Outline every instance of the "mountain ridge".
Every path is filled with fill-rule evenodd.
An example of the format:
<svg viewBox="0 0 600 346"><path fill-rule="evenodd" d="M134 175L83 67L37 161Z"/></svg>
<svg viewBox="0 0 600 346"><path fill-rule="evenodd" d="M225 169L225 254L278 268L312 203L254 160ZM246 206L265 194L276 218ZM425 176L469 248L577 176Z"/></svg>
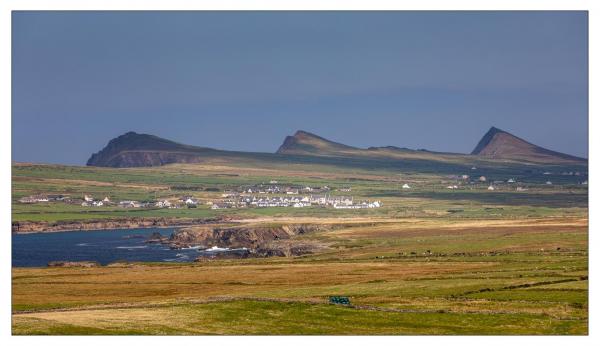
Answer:
<svg viewBox="0 0 600 346"><path fill-rule="evenodd" d="M98 152L91 155L87 162L87 166L126 167L136 167L157 166L175 163L200 163L210 159L254 156L263 159L278 159L297 160L301 157L337 158L337 163L341 159L363 160L383 162L387 161L418 160L460 163L479 159L501 161L507 160L546 164L578 164L587 163L586 159L553 151L537 146L498 128L492 126L481 139L471 154L466 154L430 151L423 149L412 149L390 146L359 148L332 141L307 131L299 130L291 136L286 136L282 144L274 154L266 153L239 152L187 145L153 135L141 134L131 131L110 140L106 146Z"/></svg>

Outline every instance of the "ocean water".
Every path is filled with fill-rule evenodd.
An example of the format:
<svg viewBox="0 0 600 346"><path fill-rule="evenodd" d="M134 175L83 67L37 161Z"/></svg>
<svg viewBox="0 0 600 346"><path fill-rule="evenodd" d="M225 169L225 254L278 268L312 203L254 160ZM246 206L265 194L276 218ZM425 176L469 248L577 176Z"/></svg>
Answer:
<svg viewBox="0 0 600 346"><path fill-rule="evenodd" d="M159 244L150 244L144 243L153 232L158 232L165 236L169 236L175 229L166 228L151 228L147 229L106 230L90 231L77 231L46 233L12 234L12 267L45 267L51 261L96 261L104 265L121 260L143 262L190 262L203 253L197 248L174 250L165 245Z"/></svg>

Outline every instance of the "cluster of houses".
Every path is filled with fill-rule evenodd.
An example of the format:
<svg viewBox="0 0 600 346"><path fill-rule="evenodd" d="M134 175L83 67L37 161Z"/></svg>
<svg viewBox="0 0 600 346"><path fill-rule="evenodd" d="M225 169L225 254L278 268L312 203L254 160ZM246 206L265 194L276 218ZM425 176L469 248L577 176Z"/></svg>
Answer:
<svg viewBox="0 0 600 346"><path fill-rule="evenodd" d="M491 181L485 176L480 176L471 178L469 175L450 175L446 177L451 180L442 181L443 185L449 182L451 183L445 187L446 189L455 190L463 188L473 189L468 185L480 184L484 185L488 191L496 191L502 184L516 185L517 181L513 177L506 180L497 180ZM571 175L576 176L583 174L579 172L563 172L562 175ZM411 189L412 187L408 183L404 183L401 187L401 189ZM517 186L515 191L527 191L528 189L521 186ZM548 180L543 184L548 185L553 185L552 181ZM578 184L584 185L588 184L587 180ZM548 175L553 173L548 172L544 172L543 175Z"/></svg>
<svg viewBox="0 0 600 346"><path fill-rule="evenodd" d="M248 186L243 186L239 188L237 192L226 192L226 194L233 195L240 192L250 194L280 194L297 195L301 193L318 193L327 192L331 190L331 188L327 186L318 187L304 186L290 185L286 186L278 184L274 179L267 184L260 184ZM350 187L340 189L340 191L351 191Z"/></svg>
<svg viewBox="0 0 600 346"><path fill-rule="evenodd" d="M200 204L201 204L199 200L191 196L186 196L179 198L176 202L171 200L165 199L149 202L127 201L123 201L119 202L119 207L130 208L136 208L153 207L158 208L179 209L185 206L189 208L193 208Z"/></svg>
<svg viewBox="0 0 600 346"><path fill-rule="evenodd" d="M125 200L114 202L108 197L104 197L103 199L94 199L94 197L90 195L84 195L83 198L76 198L74 199L67 195L33 195L20 198L19 203L34 203L57 202L62 202L70 204L77 204L86 207L118 206L124 208L148 208L152 207L165 208L182 208L183 206L194 207L201 203L199 200L191 196L185 196L180 198L175 202L167 199L155 201L147 201L143 202L132 200Z"/></svg>
<svg viewBox="0 0 600 346"><path fill-rule="evenodd" d="M35 195L23 197L19 199L20 204L21 203L32 203L53 202L60 201L65 202L70 201L70 196L64 195L59 195L61 194L57 195Z"/></svg>
<svg viewBox="0 0 600 346"><path fill-rule="evenodd" d="M81 206L87 207L92 206L99 207L107 205L113 205L112 201L111 201L108 196L101 200L95 200L92 196L86 195L84 195L84 199L81 203Z"/></svg>
<svg viewBox="0 0 600 346"><path fill-rule="evenodd" d="M315 206L331 206L337 209L349 209L372 208L377 208L381 206L381 201L376 201L372 202L366 201L355 202L352 196L334 196L327 194L318 194L299 196L276 196L270 197L251 195L233 195L229 194L221 201L209 203L212 209L241 208L250 207L292 207L297 208Z"/></svg>

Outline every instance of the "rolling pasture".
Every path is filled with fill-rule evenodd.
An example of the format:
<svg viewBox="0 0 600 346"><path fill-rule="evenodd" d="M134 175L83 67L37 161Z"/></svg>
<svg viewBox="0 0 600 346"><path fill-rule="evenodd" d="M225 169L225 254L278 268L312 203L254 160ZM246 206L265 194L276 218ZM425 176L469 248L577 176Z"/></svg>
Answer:
<svg viewBox="0 0 600 346"><path fill-rule="evenodd" d="M588 334L588 221L587 188L574 176L560 174L564 167L523 168L507 174L507 167L487 170L488 182L465 183L445 174L400 171L392 167L340 166L315 163L237 162L225 161L202 164L123 169L13 164L13 221L82 221L105 218L158 217L204 218L222 215L232 216L232 222L247 225L300 223L336 226L298 236L297 240L324 244L324 251L293 257L268 257L189 263L117 263L95 268L12 268L12 334L442 334ZM272 180L291 184L332 187L332 194L351 194L357 199L382 200L382 208L359 210L334 210L330 208L258 208L213 210L204 204L192 209L124 209L116 207L96 208L56 203L20 204L18 198L36 193L91 194L100 198L149 200L192 194L203 202L219 199L222 191ZM349 296L351 306L329 304L329 296ZM476 178L482 174L464 166L453 171L454 175L468 174ZM504 182L512 176L526 191L516 191L515 185ZM495 191L486 190L491 181L502 180ZM351 185L351 193L334 191ZM449 184L459 184L458 190L446 189ZM400 188L407 182L412 189ZM554 185L544 184L551 178ZM541 175L550 170L554 175Z"/></svg>

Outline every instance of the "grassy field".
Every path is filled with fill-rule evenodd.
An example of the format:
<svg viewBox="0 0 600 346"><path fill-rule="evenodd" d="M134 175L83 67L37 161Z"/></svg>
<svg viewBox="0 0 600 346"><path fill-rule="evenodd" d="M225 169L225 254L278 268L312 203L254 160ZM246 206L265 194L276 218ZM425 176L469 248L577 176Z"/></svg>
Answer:
<svg viewBox="0 0 600 346"><path fill-rule="evenodd" d="M201 218L222 215L223 211L210 209L206 204L192 210L180 209L126 209L115 207L83 207L76 204L54 203L24 204L18 202L19 198L39 193L67 194L75 198L82 198L84 194L91 194L97 198L110 197L112 201L127 200L147 201L191 195L205 202L218 200L223 192L241 186L268 182L274 179L280 183L313 186L330 186L333 194L349 194L334 190L350 185L355 199L382 200L384 207L373 210L339 210L312 208L269 208L237 210L226 210L227 214L243 217L262 216L327 216L332 215L404 217L498 218L516 218L558 215L587 215L587 186L579 185L581 177L556 175L549 179L563 183L549 186L535 182L542 178L542 173L532 174L518 184L529 190L520 192L511 184L496 184L496 191L486 191L490 183L461 184L459 190L447 190L447 186L458 181L442 175L407 173L382 169L360 169L342 170L334 166L307 164L292 164L285 167L273 164L257 168L236 166L233 162L228 165L171 165L159 168L113 169L109 168L13 164L12 195L12 221L73 221L110 218L145 217L180 217ZM489 180L506 179L505 170L498 170L487 176ZM400 189L405 182L411 185L411 190ZM471 173L468 167L454 174Z"/></svg>
<svg viewBox="0 0 600 346"><path fill-rule="evenodd" d="M230 260L198 264L127 264L96 268L13 268L13 333L18 334L380 334L587 334L588 297L587 276L587 220L560 218L551 220L467 222L446 223L436 220L412 220L405 222L388 222L373 226L350 227L304 236L329 244L331 249L323 253L293 258ZM327 298L332 295L349 296L354 307L328 305Z"/></svg>
<svg viewBox="0 0 600 346"><path fill-rule="evenodd" d="M337 227L298 236L296 240L323 244L326 250L297 257L273 257L180 264L150 263L115 264L96 268L12 268L12 334L441 334L588 334L588 225L587 186L578 185L576 176L542 176L543 167L536 173L515 172L515 176L528 191L518 192L510 184L497 184L497 191L487 191L489 183L465 184L458 190L445 189L454 180L446 175L400 171L392 168L341 167L323 165L270 163L261 165L228 162L202 165L172 165L159 168L119 169L13 164L13 222L75 220L162 216L200 218L222 215L232 216L241 224L313 223ZM92 208L57 203L20 205L18 198L36 193L62 193L142 200L192 195L204 201L218 199L222 191L241 185L272 181L334 188L351 185L354 198L381 200L384 207L370 210L335 210L324 208L270 208L215 211L203 205L193 210ZM349 296L351 307L328 304L329 295ZM491 181L509 176L505 167L487 174ZM399 188L405 183L412 185L410 191ZM465 169L454 174L472 174ZM543 184L551 178L554 185Z"/></svg>

